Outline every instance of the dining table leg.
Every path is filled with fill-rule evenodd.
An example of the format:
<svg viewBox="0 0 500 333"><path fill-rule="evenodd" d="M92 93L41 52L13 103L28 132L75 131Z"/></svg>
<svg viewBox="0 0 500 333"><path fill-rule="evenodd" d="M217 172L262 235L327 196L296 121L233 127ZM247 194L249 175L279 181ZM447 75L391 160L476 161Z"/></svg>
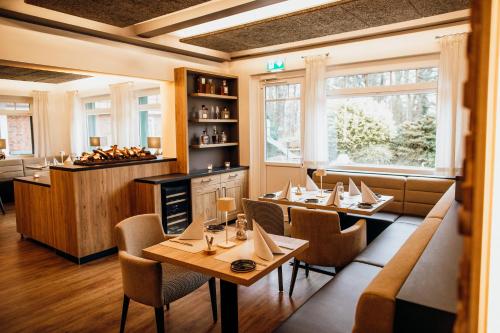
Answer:
<svg viewBox="0 0 500 333"><path fill-rule="evenodd" d="M238 304L237 285L231 282L225 281L221 279L220 281L221 313L221 333L229 333L238 332Z"/></svg>

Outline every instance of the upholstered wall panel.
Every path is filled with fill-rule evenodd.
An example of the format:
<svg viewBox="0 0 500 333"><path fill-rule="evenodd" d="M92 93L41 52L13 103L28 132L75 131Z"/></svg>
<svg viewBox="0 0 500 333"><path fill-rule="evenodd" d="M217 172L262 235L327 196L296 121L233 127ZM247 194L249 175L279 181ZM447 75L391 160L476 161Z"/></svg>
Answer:
<svg viewBox="0 0 500 333"><path fill-rule="evenodd" d="M404 213L407 215L426 216L429 212L455 181L448 179L414 177L407 177L404 205Z"/></svg>

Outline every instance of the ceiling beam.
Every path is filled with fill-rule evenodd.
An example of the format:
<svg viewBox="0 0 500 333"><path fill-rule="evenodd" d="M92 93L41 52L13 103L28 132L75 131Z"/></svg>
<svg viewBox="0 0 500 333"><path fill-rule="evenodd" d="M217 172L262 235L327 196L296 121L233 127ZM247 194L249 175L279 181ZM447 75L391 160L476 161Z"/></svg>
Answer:
<svg viewBox="0 0 500 333"><path fill-rule="evenodd" d="M191 48L188 44L180 43L177 39L169 38L168 43L162 44L153 43L140 38L121 35L105 31L96 30L85 27L36 16L3 8L0 7L0 17L3 17L41 26L99 38L116 42L126 43L127 44L146 48L156 50L187 56L218 62L224 62L229 60L228 54L224 52L209 50L201 47Z"/></svg>
<svg viewBox="0 0 500 333"><path fill-rule="evenodd" d="M138 36L146 38L154 37L189 27L205 23L230 16L285 1L286 0L222 0L218 2L211 2L188 8L184 10L169 14L144 22L133 25L133 29Z"/></svg>

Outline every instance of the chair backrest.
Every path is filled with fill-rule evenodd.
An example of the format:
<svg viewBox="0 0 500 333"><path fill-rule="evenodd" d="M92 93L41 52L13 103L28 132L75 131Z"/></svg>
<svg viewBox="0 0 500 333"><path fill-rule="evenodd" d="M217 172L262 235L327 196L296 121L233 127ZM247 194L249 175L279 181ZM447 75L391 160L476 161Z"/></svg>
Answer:
<svg viewBox="0 0 500 333"><path fill-rule="evenodd" d="M122 221L115 226L116 242L120 251L125 251L130 254L135 256L142 257L142 249L159 243L165 240L164 237L165 237L160 217L156 214L144 214L128 218Z"/></svg>
<svg viewBox="0 0 500 333"><path fill-rule="evenodd" d="M277 235L284 235L284 216L282 208L279 205L268 202L258 201L242 198L243 208L246 216L249 229L253 229L253 220L255 220L266 232Z"/></svg>
<svg viewBox="0 0 500 333"><path fill-rule="evenodd" d="M309 247L303 252L295 257L312 265L331 266L337 265L336 256L336 250L339 244L341 233L340 221L338 213L333 211L314 210L302 208L291 208L291 237L307 240L309 241Z"/></svg>

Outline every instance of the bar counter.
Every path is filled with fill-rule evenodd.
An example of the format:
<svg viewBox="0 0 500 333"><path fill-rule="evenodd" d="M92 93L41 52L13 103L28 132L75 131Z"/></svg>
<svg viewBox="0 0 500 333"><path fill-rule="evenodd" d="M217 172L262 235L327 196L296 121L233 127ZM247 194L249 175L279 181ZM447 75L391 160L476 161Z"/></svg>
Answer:
<svg viewBox="0 0 500 333"><path fill-rule="evenodd" d="M160 158L155 160L149 160L91 166L81 166L75 165L50 167L48 174L37 179L31 176L15 178L14 185L17 231L22 235L38 241L56 249L59 253L78 263L82 263L117 250L114 238L114 226L122 220L135 214L136 193L134 179L169 174L177 172L177 162L175 158Z"/></svg>

